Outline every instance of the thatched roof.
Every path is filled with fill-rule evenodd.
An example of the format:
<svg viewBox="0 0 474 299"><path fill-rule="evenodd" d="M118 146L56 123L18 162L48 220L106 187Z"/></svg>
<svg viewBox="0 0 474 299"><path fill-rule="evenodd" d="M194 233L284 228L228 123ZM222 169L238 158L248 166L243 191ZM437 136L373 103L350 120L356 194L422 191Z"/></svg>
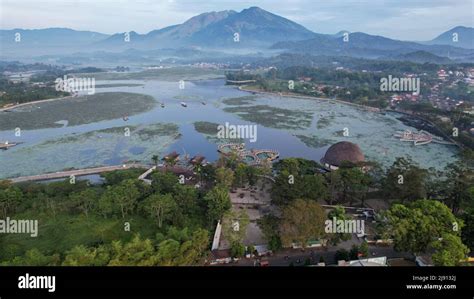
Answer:
<svg viewBox="0 0 474 299"><path fill-rule="evenodd" d="M190 159L190 163L195 165L204 163L205 157L200 155L197 155L195 156L194 157Z"/></svg>
<svg viewBox="0 0 474 299"><path fill-rule="evenodd" d="M164 156L162 160L167 161L177 159L180 155L175 151L172 152L168 154L169 155Z"/></svg>
<svg viewBox="0 0 474 299"><path fill-rule="evenodd" d="M324 156L321 161L322 163L327 164L334 166L340 166L344 160L355 164L366 161L364 155L358 145L350 142L342 141L344 142L339 142L333 145L329 148Z"/></svg>

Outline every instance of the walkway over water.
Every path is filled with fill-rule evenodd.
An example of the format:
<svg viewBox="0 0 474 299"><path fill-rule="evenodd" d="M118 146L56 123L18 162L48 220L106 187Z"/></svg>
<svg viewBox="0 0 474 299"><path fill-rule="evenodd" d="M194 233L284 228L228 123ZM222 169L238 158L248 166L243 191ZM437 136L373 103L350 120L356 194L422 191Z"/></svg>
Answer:
<svg viewBox="0 0 474 299"><path fill-rule="evenodd" d="M45 174L19 177L10 179L5 179L13 183L18 183L22 182L35 181L47 180L52 179L65 178L73 176L82 176L86 175L99 174L105 172L109 172L117 170L129 169L134 168L148 168L148 166L136 163L128 164L100 167L82 169L78 169Z"/></svg>
<svg viewBox="0 0 474 299"><path fill-rule="evenodd" d="M255 80L227 80L225 81L229 84L245 84L254 83L257 81Z"/></svg>

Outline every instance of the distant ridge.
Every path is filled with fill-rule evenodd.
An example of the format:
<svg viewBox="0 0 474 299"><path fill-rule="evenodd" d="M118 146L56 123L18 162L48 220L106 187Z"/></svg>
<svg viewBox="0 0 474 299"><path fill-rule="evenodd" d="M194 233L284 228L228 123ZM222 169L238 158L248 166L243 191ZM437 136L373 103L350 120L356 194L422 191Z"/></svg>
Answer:
<svg viewBox="0 0 474 299"><path fill-rule="evenodd" d="M452 46L465 48L470 49L474 49L474 28L472 27L458 26L454 28L441 34L432 40L426 43L429 44L448 45Z"/></svg>
<svg viewBox="0 0 474 299"><path fill-rule="evenodd" d="M30 30L21 29L7 30L0 30L1 57L44 56L65 54L98 52L111 53L121 53L125 51L149 51L173 49L182 52L187 50L211 53L220 51L237 55L255 52L292 53L333 56L344 56L374 59L405 59L419 61L453 61L472 62L474 57L473 28L460 26L443 33L430 42L413 42L397 40L361 32L351 32L343 30L335 34L317 34L299 24L258 7L251 7L238 12L231 10L207 12L193 17L180 24L173 25L141 34L134 31L117 33L110 35L89 31L81 31L65 28L53 28ZM21 42L15 42L15 33L21 34ZM453 42L452 35L457 34L459 42ZM56 57L45 57L52 60Z"/></svg>
<svg viewBox="0 0 474 299"><path fill-rule="evenodd" d="M414 52L421 51L441 57L446 57L448 56L461 59L474 55L474 50L461 48L448 45L430 45L413 42L396 40L388 38L382 36L372 35L360 32L349 33L347 42L342 34L331 35L317 34L315 38L301 41L290 41L280 42L272 45L271 49L279 49L296 53L307 53L315 55L338 55L369 58L373 58L394 57Z"/></svg>

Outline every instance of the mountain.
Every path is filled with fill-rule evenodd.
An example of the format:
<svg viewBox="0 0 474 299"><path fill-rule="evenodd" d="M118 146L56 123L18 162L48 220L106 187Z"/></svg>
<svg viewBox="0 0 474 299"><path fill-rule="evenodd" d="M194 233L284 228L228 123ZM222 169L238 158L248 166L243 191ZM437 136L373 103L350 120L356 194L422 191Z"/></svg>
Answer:
<svg viewBox="0 0 474 299"><path fill-rule="evenodd" d="M130 32L130 41L126 43L124 41L125 33L115 34L108 38L94 45L94 47L98 47L102 49L113 47L115 51L132 48L143 49L148 49L167 48L174 47L178 48L189 44L189 39L196 33L211 25L237 13L234 11L222 11L220 12L214 12L204 13L197 16L193 17L182 24L169 26L158 30L154 30L146 34L141 35L134 32Z"/></svg>
<svg viewBox="0 0 474 299"><path fill-rule="evenodd" d="M418 51L424 51L442 57L464 58L474 54L473 50L466 49L445 45L429 45L412 42L396 40L380 36L367 34L360 32L350 33L346 42L343 36L338 34L334 35L317 34L314 38L300 41L290 41L280 42L272 45L271 49L278 49L295 53L309 53L315 55L339 55L368 58L374 58L393 57Z"/></svg>
<svg viewBox="0 0 474 299"><path fill-rule="evenodd" d="M116 52L118 51L122 51L126 49L131 49L136 47L140 47L140 46L146 39L146 35L140 34L134 31L129 31L131 32L127 32L117 33L112 35L104 40L102 40L90 45L94 49L107 50Z"/></svg>
<svg viewBox="0 0 474 299"><path fill-rule="evenodd" d="M441 34L437 37L430 41L426 42L428 44L449 45L452 46L465 48L470 49L474 49L474 28L471 27L458 26L454 28Z"/></svg>
<svg viewBox="0 0 474 299"><path fill-rule="evenodd" d="M199 32L207 27L219 22L233 15L238 13L230 9L230 11L210 12L201 14L197 16L193 17L182 24L168 27L160 30L156 30L149 33L149 37L167 37L173 40L177 40L184 39L192 37L195 33Z"/></svg>
<svg viewBox="0 0 474 299"><path fill-rule="evenodd" d="M340 31L335 34L331 35L331 36L336 38L340 37L343 37L345 33L346 34L350 34L351 32L346 30L342 30Z"/></svg>
<svg viewBox="0 0 474 299"><path fill-rule="evenodd" d="M45 29L22 29L0 30L0 43L3 56L12 52L16 54L21 53L30 53L33 49L35 54L39 54L65 51L69 49L77 49L91 44L104 39L108 37L108 35L96 32L86 31L78 31L66 28L49 28ZM20 38L18 43L15 40L16 36Z"/></svg>
<svg viewBox="0 0 474 299"><path fill-rule="evenodd" d="M141 50L140 59L150 59L149 55L167 56L169 52L153 52L154 50L173 49L185 49L202 51L191 56L195 57L207 56L203 52L220 53L224 56L253 54L260 52L266 55L288 53L334 56L344 56L364 58L403 59L432 62L441 61L448 62L443 57L458 62L472 62L474 56L473 37L473 28L459 26L442 34L431 42L409 42L358 32L341 31L335 34L321 34L315 33L292 21L264 10L258 7L251 7L238 12L231 10L204 13L193 17L181 24L174 25L141 34L133 31L107 35L95 32L58 28L31 30L16 29L12 30L0 30L1 57L63 55L75 53L107 53L112 52L119 53L129 50ZM15 33L21 33L21 43L15 43ZM452 36L456 32L460 40L456 43L452 43Z"/></svg>
<svg viewBox="0 0 474 299"><path fill-rule="evenodd" d="M232 10L204 13L194 17L181 24L152 31L145 35L138 35L130 39L130 43L123 43L123 33L114 35L96 44L100 47L111 47L149 49L192 46L208 48L256 48L267 47L279 41L290 40L300 40L312 38L316 34L296 23L257 7L252 7L238 12ZM238 33L238 42L234 41Z"/></svg>
<svg viewBox="0 0 474 299"><path fill-rule="evenodd" d="M421 51L409 52L411 53L402 54L391 57L386 57L391 60L408 61L419 63L427 63L444 64L448 64L453 62L452 60L446 57L444 57L438 56L428 52L419 50Z"/></svg>
<svg viewBox="0 0 474 299"><path fill-rule="evenodd" d="M201 45L210 45L216 47L229 46L233 47L238 46L242 47L251 46L268 46L279 41L298 40L308 39L316 35L304 27L294 22L282 17L276 15L257 7L252 7L243 10L239 13L232 14L218 22L212 24L195 33L189 39L191 43ZM239 33L239 43L234 41L235 33Z"/></svg>

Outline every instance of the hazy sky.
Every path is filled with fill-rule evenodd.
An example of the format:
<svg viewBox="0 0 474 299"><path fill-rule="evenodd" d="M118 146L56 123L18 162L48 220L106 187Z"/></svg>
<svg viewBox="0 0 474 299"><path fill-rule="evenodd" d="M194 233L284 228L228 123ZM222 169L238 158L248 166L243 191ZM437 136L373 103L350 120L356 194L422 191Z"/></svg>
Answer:
<svg viewBox="0 0 474 299"><path fill-rule="evenodd" d="M252 1L244 0L239 1L223 0L101 0L0 0L0 29L28 28L65 27L80 30L90 30L109 34L134 30L140 33L146 33L152 30L183 22L193 16L207 11L234 10L238 11L251 6L257 6L297 22L311 30L320 33L335 33L341 30L358 31L386 36L392 38L410 40L428 40L447 30L459 25L474 27L474 0L256 0Z"/></svg>

